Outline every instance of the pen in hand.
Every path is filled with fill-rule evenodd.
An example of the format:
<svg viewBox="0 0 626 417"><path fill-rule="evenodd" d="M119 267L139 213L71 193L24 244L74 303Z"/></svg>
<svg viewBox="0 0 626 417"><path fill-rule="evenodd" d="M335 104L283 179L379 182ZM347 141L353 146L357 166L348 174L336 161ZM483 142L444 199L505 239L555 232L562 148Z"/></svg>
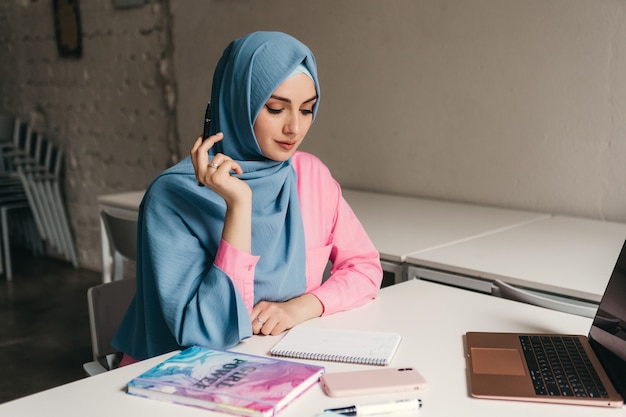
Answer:
<svg viewBox="0 0 626 417"><path fill-rule="evenodd" d="M203 135L202 134L203 140L209 137L210 135L209 131L210 127L211 118L210 113L210 103L207 103L204 120Z"/></svg>
<svg viewBox="0 0 626 417"><path fill-rule="evenodd" d="M202 138L204 140L210 136L209 132L211 119L210 112L210 101L207 105L205 112L203 130ZM203 184L199 182L198 181L198 186L203 186Z"/></svg>
<svg viewBox="0 0 626 417"><path fill-rule="evenodd" d="M344 407L327 409L324 411L328 411L348 416L372 416L404 412L414 412L419 410L422 405L421 399L412 398L414 399L409 399L393 401L383 403L355 405Z"/></svg>

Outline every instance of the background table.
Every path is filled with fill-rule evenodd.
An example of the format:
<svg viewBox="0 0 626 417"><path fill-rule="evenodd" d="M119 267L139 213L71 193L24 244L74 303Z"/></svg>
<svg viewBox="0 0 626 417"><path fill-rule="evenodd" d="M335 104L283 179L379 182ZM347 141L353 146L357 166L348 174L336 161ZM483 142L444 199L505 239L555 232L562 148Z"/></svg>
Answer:
<svg viewBox="0 0 626 417"><path fill-rule="evenodd" d="M381 259L396 262L405 262L407 257L412 254L434 249L531 222L551 217L547 214L449 202L344 189L343 194L359 219L380 253Z"/></svg>
<svg viewBox="0 0 626 417"><path fill-rule="evenodd" d="M385 282L393 281L395 283L407 280L406 261L408 255L434 249L550 217L548 214L441 201L412 197L392 195L370 192L344 189L343 194L372 240L379 252L383 269L386 273L393 274L392 278L385 277Z"/></svg>
<svg viewBox="0 0 626 417"><path fill-rule="evenodd" d="M435 269L442 282L489 292L492 279L499 279L505 282L531 289L589 301L595 303L599 302L610 277L615 263L626 238L626 224L606 222L562 216L553 216L505 230L431 250L419 252L407 256L407 264ZM409 277L434 278L429 272L409 267Z"/></svg>

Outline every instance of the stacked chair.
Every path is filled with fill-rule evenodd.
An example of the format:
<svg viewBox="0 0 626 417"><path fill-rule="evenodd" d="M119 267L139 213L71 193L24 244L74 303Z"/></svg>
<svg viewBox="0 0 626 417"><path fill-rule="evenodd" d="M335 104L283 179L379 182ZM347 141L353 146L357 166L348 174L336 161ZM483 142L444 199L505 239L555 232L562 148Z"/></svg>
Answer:
<svg viewBox="0 0 626 417"><path fill-rule="evenodd" d="M74 267L78 266L75 248L68 221L60 186L63 153L61 149L16 116L0 113L0 208L2 236L2 271L8 280L12 279L12 271L10 249L12 244L20 243L38 255L51 252L72 263Z"/></svg>
<svg viewBox="0 0 626 417"><path fill-rule="evenodd" d="M12 280L12 270L10 250L12 237L14 243L21 243L27 245L36 254L43 254L43 246L36 226L25 190L15 168L17 163L26 157L25 151L28 147L31 133L27 126L20 122L18 118L0 113L0 227L2 238L0 242L0 273L4 274L8 280Z"/></svg>

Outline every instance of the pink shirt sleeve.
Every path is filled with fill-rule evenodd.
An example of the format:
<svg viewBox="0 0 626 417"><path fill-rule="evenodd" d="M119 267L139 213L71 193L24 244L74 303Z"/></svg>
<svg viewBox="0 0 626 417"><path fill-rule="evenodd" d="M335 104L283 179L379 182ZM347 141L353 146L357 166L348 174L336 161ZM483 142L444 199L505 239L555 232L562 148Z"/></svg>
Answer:
<svg viewBox="0 0 626 417"><path fill-rule="evenodd" d="M219 246L214 263L214 265L222 270L226 275L230 277L235 287L241 294L249 312L251 312L254 302L254 274L256 265L260 257L245 252L238 249L231 245L226 241L222 239Z"/></svg>
<svg viewBox="0 0 626 417"><path fill-rule="evenodd" d="M347 202L343 199L340 186L334 179L325 165L315 156L302 152L297 152L293 158L294 167L298 175L298 189L304 225L306 244L307 280L307 292L315 295L324 305L324 315L346 310L362 305L376 297L382 280L382 270L378 252ZM333 263L329 278L322 284L323 273L329 260Z"/></svg>

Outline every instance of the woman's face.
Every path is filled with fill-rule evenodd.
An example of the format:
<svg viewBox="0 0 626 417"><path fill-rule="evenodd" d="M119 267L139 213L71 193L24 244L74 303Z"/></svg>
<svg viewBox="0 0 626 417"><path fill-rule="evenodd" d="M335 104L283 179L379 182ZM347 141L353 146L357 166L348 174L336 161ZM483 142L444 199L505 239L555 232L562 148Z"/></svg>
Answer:
<svg viewBox="0 0 626 417"><path fill-rule="evenodd" d="M264 155L269 159L277 161L285 161L293 155L305 137L312 123L313 107L317 99L317 95L314 82L308 75L301 73L286 79L274 92L260 111L254 124L254 132L258 143Z"/></svg>

